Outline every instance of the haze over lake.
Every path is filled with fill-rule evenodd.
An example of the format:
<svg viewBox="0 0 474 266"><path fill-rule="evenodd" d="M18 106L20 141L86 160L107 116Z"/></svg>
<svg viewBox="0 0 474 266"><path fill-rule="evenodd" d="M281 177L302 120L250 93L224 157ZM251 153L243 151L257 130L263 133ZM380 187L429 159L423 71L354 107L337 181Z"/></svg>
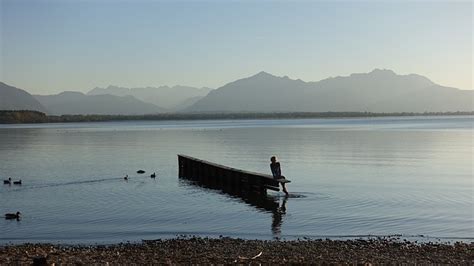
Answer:
<svg viewBox="0 0 474 266"><path fill-rule="evenodd" d="M21 221L0 220L0 244L16 242L106 243L172 237L177 235L226 236L261 239L311 237L347 237L400 234L405 237L431 239L472 241L474 237L472 188L473 116L457 117L432 117L336 119L175 121L0 125L0 178L23 179L23 186L0 186L1 213L19 210L24 214ZM269 157L274 154L280 158L283 174L293 181L287 186L292 196L286 200L280 193L270 192L266 203L277 203L279 208L267 209L256 203L197 186L189 181L178 179L177 157L180 153L242 169L270 174ZM138 169L147 170L145 175L135 174ZM155 181L148 176L153 172L158 173ZM127 173L130 177L127 183L122 177Z"/></svg>

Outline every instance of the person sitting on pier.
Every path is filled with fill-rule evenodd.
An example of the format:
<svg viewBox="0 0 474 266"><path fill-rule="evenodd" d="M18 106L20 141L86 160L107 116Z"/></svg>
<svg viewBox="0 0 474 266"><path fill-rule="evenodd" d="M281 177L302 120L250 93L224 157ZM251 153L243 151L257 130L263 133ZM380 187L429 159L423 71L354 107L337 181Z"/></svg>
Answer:
<svg viewBox="0 0 474 266"><path fill-rule="evenodd" d="M272 156L270 160L271 160L271 162L270 166L274 179L285 179L285 177L281 175L281 168L276 156ZM282 184L283 191L287 196L289 195L284 182L280 182L281 186Z"/></svg>

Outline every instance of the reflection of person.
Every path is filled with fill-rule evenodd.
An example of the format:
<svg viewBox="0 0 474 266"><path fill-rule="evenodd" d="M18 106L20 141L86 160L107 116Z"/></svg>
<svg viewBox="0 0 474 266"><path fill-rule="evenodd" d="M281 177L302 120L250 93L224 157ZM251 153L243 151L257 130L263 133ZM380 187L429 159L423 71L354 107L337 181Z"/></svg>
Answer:
<svg viewBox="0 0 474 266"><path fill-rule="evenodd" d="M281 228L283 216L286 214L286 203L288 199L288 197L284 197L282 204L282 205L273 210L272 221L272 231L274 238L278 239L281 235Z"/></svg>
<svg viewBox="0 0 474 266"><path fill-rule="evenodd" d="M270 166L274 179L285 179L285 177L281 175L281 169L280 164L277 159L276 156L272 156L270 160L271 160L271 162ZM285 183L281 182L280 183L283 189L283 192L288 196L289 194L286 188Z"/></svg>

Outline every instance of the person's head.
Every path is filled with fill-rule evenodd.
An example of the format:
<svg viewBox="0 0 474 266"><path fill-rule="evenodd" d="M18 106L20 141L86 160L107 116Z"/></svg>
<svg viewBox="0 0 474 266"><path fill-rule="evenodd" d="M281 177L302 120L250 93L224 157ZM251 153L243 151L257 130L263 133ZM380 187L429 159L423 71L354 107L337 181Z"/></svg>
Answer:
<svg viewBox="0 0 474 266"><path fill-rule="evenodd" d="M272 163L276 163L278 160L276 156L272 156L270 160Z"/></svg>

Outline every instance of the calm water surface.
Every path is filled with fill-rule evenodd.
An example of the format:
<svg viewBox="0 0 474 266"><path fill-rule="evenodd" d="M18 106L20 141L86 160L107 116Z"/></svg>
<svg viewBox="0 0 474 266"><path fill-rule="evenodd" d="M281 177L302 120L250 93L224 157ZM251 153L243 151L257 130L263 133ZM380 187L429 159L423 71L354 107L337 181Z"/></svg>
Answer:
<svg viewBox="0 0 474 266"><path fill-rule="evenodd" d="M0 214L20 210L24 215L21 221L0 220L0 244L24 242L105 243L172 237L177 235L226 236L260 239L310 237L354 237L370 235L397 235L470 241L474 240L473 197L473 117L430 117L396 118L208 121L119 122L21 125L0 125L0 178L23 179L23 186L0 186ZM269 192L269 197L258 202L246 200L201 187L177 177L177 153L185 154L242 169L269 173L269 157L276 154L281 160L283 174L293 181L288 187L292 196L286 200L279 192ZM147 170L145 175L135 174L138 169ZM157 172L156 180L149 178L150 172ZM127 174L131 177L128 182L121 178Z"/></svg>

